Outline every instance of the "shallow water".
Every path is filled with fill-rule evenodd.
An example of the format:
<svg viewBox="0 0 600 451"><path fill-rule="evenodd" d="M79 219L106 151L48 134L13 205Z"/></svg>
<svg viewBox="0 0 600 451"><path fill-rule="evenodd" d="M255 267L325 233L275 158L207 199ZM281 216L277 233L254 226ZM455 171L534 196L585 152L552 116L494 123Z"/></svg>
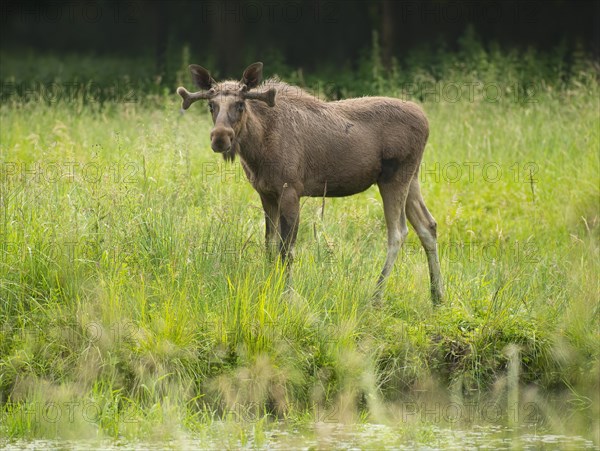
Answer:
<svg viewBox="0 0 600 451"><path fill-rule="evenodd" d="M535 430L525 429L514 431L508 428L491 426L475 427L465 430L434 427L399 429L377 424L347 425L318 423L311 427L293 428L285 428L274 425L265 430L257 430L251 427L245 429L225 423L217 423L198 434L182 434L178 438L164 441L86 440L79 441L69 440L20 440L3 443L0 439L0 448L11 450L95 450L99 449L124 451L128 450L197 449L260 449L279 450L298 449L302 450L319 449L357 450L361 449L438 450L477 450L481 449L520 450L560 450L599 449L592 441L579 436L571 436L539 433Z"/></svg>

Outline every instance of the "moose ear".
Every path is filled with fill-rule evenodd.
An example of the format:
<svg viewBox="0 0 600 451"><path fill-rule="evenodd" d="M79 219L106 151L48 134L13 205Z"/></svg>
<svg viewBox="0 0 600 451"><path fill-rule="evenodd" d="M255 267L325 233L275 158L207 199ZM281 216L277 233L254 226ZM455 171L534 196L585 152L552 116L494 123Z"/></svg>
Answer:
<svg viewBox="0 0 600 451"><path fill-rule="evenodd" d="M259 85L262 79L263 62L256 62L247 67L243 74L242 78L241 83L247 86L247 89L252 89Z"/></svg>
<svg viewBox="0 0 600 451"><path fill-rule="evenodd" d="M204 67L197 65L193 64L188 66L191 73L194 84L199 88L203 90L208 90L216 84L215 80L211 77L209 72Z"/></svg>

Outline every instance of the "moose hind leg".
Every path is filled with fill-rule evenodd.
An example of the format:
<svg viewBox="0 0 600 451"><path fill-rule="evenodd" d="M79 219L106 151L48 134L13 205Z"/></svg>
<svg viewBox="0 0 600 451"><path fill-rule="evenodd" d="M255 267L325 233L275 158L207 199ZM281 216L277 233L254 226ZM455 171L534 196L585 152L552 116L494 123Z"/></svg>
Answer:
<svg viewBox="0 0 600 451"><path fill-rule="evenodd" d="M402 245L408 233L406 221L405 206L408 188L408 183L403 180L397 180L388 182L382 181L378 183L379 189L382 197L388 237L386 260L377 283L377 289L375 295L376 301L381 299L383 286L392 269Z"/></svg>
<svg viewBox="0 0 600 451"><path fill-rule="evenodd" d="M417 176L415 176L411 183L406 204L406 213L409 221L415 230L427 255L431 286L431 296L434 304L440 303L443 297L443 288L441 272L437 246L437 223L425 205L421 192Z"/></svg>

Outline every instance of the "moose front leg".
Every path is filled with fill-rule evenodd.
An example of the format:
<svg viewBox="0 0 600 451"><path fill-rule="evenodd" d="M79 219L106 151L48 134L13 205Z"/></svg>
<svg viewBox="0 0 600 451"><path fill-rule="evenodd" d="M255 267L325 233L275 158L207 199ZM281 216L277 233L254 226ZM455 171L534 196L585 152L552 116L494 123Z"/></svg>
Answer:
<svg viewBox="0 0 600 451"><path fill-rule="evenodd" d="M285 186L280 198L279 207L280 250L281 258L283 262L291 262L293 259L293 247L297 236L299 220L299 197L295 189Z"/></svg>
<svg viewBox="0 0 600 451"><path fill-rule="evenodd" d="M276 199L270 198L269 196L261 194L260 196L265 215L265 245L268 258L274 258L280 241L278 227L279 229L279 216L278 207Z"/></svg>

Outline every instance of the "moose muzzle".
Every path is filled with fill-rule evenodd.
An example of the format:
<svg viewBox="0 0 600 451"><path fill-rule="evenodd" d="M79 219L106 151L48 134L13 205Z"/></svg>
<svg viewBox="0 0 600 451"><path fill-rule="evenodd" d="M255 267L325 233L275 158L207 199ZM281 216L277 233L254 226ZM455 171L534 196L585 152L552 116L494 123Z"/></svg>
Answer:
<svg viewBox="0 0 600 451"><path fill-rule="evenodd" d="M221 153L228 151L231 148L234 137L234 132L232 128L221 126L217 126L211 131L210 135L211 143L211 147L214 152Z"/></svg>

